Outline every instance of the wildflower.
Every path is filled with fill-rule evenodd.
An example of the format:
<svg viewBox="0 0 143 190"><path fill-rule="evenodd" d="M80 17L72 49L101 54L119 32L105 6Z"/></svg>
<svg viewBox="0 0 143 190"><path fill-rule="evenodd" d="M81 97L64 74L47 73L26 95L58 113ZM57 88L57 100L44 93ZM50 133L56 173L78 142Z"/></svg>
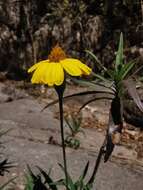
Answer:
<svg viewBox="0 0 143 190"><path fill-rule="evenodd" d="M87 66L77 59L69 58L67 58L65 53L59 46L55 46L52 50L47 60L41 61L33 65L28 71L29 73L34 71L31 81L32 83L39 84L46 84L50 86L54 86L58 96L59 100L60 121L61 134L62 148L63 156L64 168L66 185L66 189L68 190L68 177L66 155L64 137L63 115L63 95L65 87L65 73L67 73L72 76L81 76L82 74L86 75L90 75L91 69Z"/></svg>
<svg viewBox="0 0 143 190"><path fill-rule="evenodd" d="M33 65L28 71L29 73L34 71L31 81L33 83L42 84L46 84L50 86L56 85L59 86L64 82L65 74L65 72L72 76L81 76L82 74L85 75L89 75L91 71L91 69L80 61L81 60L71 58L67 58L65 52L59 46L55 46L52 50L48 57L48 59L46 60L41 61Z"/></svg>

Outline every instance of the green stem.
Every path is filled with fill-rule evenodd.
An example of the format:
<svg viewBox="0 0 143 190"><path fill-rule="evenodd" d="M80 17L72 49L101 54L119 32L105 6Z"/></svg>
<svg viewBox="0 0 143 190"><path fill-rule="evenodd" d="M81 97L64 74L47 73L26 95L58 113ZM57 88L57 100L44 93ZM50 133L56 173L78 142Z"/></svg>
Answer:
<svg viewBox="0 0 143 190"><path fill-rule="evenodd" d="M66 189L68 190L68 179L67 164L66 158L65 143L64 134L63 119L63 96L60 96L59 94L59 103L60 117L60 123L61 133L62 147L63 155L64 167L65 173L66 185Z"/></svg>

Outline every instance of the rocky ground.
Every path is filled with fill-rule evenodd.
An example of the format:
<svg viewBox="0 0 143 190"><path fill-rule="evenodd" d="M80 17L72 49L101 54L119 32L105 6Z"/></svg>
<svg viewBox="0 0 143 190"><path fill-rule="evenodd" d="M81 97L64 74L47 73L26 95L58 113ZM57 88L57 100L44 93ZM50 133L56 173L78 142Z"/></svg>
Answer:
<svg viewBox="0 0 143 190"><path fill-rule="evenodd" d="M3 130L11 129L8 133L1 138L1 142L4 142L4 148L1 148L3 158L4 157L8 157L10 161L13 161L16 167L12 168L9 173L4 177L0 177L0 185L2 183L11 177L17 176L13 189L21 190L24 189L24 176L27 170L27 163L36 171L37 171L35 166L39 166L48 171L49 167L53 169L51 174L56 179L60 178L63 174L57 164L62 162L60 139L60 135L58 115L58 106L56 105L52 106L41 112L41 109L49 102L56 98L55 92L50 88L47 92L42 93L43 89L39 87L33 90L33 88L29 86L24 86L23 82L13 82L7 81L0 84L0 129ZM96 179L95 184L96 190L143 190L143 175L142 136L143 136L142 132L131 126L126 125L123 132L121 143L116 147L110 160L106 163L101 163ZM68 147L66 150L68 159L69 171L75 180L80 174L84 166L89 159L90 162L89 175L91 174L99 149L104 139L108 116L109 102L101 102L99 103L95 103L85 108L82 112L83 117L81 125L85 135L78 133L77 136L81 143L80 148L76 150ZM85 98L77 98L64 103L65 114L70 114L79 108L84 99ZM74 86L70 87L70 93L79 91L84 89ZM68 135L69 131L66 127L66 135Z"/></svg>

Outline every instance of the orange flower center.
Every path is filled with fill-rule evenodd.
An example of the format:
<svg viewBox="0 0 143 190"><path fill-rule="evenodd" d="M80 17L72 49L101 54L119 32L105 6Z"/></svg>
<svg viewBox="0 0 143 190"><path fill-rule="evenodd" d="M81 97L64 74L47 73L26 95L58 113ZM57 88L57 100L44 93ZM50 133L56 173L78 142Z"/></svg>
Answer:
<svg viewBox="0 0 143 190"><path fill-rule="evenodd" d="M62 60L66 58L66 54L65 53L60 46L56 45L51 51L48 57L49 61L52 62L60 62L58 61Z"/></svg>

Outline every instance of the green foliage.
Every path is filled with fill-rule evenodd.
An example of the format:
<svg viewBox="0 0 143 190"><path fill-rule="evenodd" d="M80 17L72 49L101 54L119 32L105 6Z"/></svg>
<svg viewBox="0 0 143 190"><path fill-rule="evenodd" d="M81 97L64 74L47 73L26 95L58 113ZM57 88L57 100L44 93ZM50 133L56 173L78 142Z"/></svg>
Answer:
<svg viewBox="0 0 143 190"><path fill-rule="evenodd" d="M132 79L131 78L132 74L131 73L132 68L135 66L135 61L132 61L128 63L126 63L124 59L123 48L123 36L121 32L120 39L118 49L115 60L114 67L113 69L106 69L104 68L105 73L108 78L106 78L102 75L93 74L94 76L103 82L103 86L108 89L108 94L109 92L109 88L111 92L112 90L113 95L111 105L109 116L109 120L107 133L106 140L106 149L105 154L104 161L107 161L113 150L115 145L115 142L113 142L113 139L116 134L120 134L122 130L123 124L123 117L124 106L123 102L125 94L128 92L133 99L135 103L142 112L143 108L143 107L139 97L136 91L135 85ZM88 82L93 86L94 82ZM97 63L97 59L95 59L95 54L93 57ZM108 86L110 83L110 87Z"/></svg>
<svg viewBox="0 0 143 190"><path fill-rule="evenodd" d="M32 176L28 174L28 175L25 176L26 178L25 190L33 190L34 185L33 182Z"/></svg>
<svg viewBox="0 0 143 190"><path fill-rule="evenodd" d="M104 67L103 68L105 72L104 74L109 77L107 78L106 78L102 75L97 74L93 73L93 76L97 78L105 83L104 85L105 89L106 87L109 88L108 84L110 84L112 85L112 89L110 86L110 88L113 92L114 93L119 95L119 94L122 90L123 84L123 80L127 79L128 76L131 70L134 66L135 65L135 61L130 61L129 63L125 63L124 59L123 50L123 35L121 32L120 39L118 49L115 60L114 67L113 69L108 69ZM95 60L97 63L97 59L95 55L93 57L93 54L88 51L87 53L91 53L90 54ZM98 63L100 63L99 60Z"/></svg>
<svg viewBox="0 0 143 190"><path fill-rule="evenodd" d="M86 92L81 92L76 94L70 95L67 97L72 97L76 95L81 95L94 94L95 98L92 99L86 102L81 108L82 109L83 108L88 104L94 101L104 99L110 99L112 100L111 105L109 116L109 120L107 134L104 145L105 143L106 150L104 153L104 161L106 162L109 158L114 148L115 144L115 142L113 142L114 136L121 133L123 125L123 107L124 109L123 101L124 97L127 92L130 94L133 99L135 103L142 112L143 108L143 107L138 95L137 94L135 86L132 91L130 83L132 82L133 88L134 84L131 78L132 74L131 73L132 68L135 66L135 61L132 61L128 63L125 62L123 51L123 35L121 32L118 49L116 53L116 56L114 64L114 68L110 69L108 69L102 66L100 62L94 54L88 51L87 51L92 57L98 65L99 66L104 70L104 74L102 71L101 75L93 73L91 74L98 80L88 81L78 81L78 83L82 85L86 85L95 90ZM100 91L95 89L98 86L102 87L105 89Z"/></svg>
<svg viewBox="0 0 143 190"><path fill-rule="evenodd" d="M24 190L32 190L29 188L46 190L50 189L53 190L57 190L59 186L65 186L67 190L88 190L92 189L93 181L94 183L96 173L100 163L103 154L104 156L104 161L107 162L113 151L115 146L116 142L113 137L117 134L121 134L123 125L123 107L124 109L123 100L124 96L127 90L140 110L143 111L143 107L137 94L135 88L131 91L131 75L130 73L135 64L134 61L127 63L124 58L123 37L122 32L120 36L119 44L114 63L114 67L112 69L108 69L103 66L93 53L87 51L93 58L99 66L101 66L104 71L105 72L100 75L93 73L91 74L99 80L89 81L80 81L79 84L84 84L90 86L94 89L98 84L100 87L104 87L105 90L100 91L95 90L91 91L82 92L66 96L65 98L72 98L70 97L85 95L89 94L100 95L95 97L89 101L84 104L81 109L89 103L99 99L107 98L106 96L108 93L108 98L112 99L109 115L109 119L107 133L102 147L101 148L94 167L93 172L89 181L85 184L85 177L87 173L89 164L88 162L82 174L78 179L74 181L70 175L64 171L66 171L64 167L60 165L61 168L67 176L65 174L66 179L62 178L55 182L43 169L39 168L40 174L39 172L36 176L29 168L30 178L27 178L27 186L29 189ZM75 137L78 132L81 132L80 128L82 117L77 118L73 115L69 118L65 117L66 124L69 128L71 133L65 140L66 145L76 148L79 148L80 143ZM51 105L58 101L54 101ZM44 108L45 110L49 105Z"/></svg>
<svg viewBox="0 0 143 190"><path fill-rule="evenodd" d="M66 147L67 146L68 146L75 149L79 148L80 144L80 141L75 137L77 134L78 133L83 133L85 135L84 131L81 128L82 116L81 112L77 114L75 114L73 113L65 117L64 117L66 124L65 126L69 128L70 130L70 134L68 134L65 140Z"/></svg>
<svg viewBox="0 0 143 190"><path fill-rule="evenodd" d="M123 35L121 32L120 38L119 45L116 57L115 66L116 73L117 71L118 73L123 64Z"/></svg>
<svg viewBox="0 0 143 190"><path fill-rule="evenodd" d="M95 79L90 81L78 80L73 80L81 85L89 86L93 90L90 90L69 95L64 97L64 99L68 99L77 96L83 96L90 95L94 94L94 98L85 102L80 109L81 110L88 104L94 101L105 99L111 99L111 105L109 113L109 118L107 132L103 144L100 149L90 180L86 183L80 183L79 180L73 182L72 178L68 175L68 190L77 190L78 188L76 185L82 184L84 186L80 189L88 190L86 189L91 189L102 157L104 154L104 162L107 162L111 155L114 149L115 145L119 143L119 138L116 139L116 137L120 137L122 130L123 126L123 122L124 114L123 116L124 107L124 103L123 101L127 91L133 99L135 103L142 112L143 110L143 106L137 93L134 83L132 79L132 75L131 70L135 65L135 61L132 61L127 64L125 59L124 59L123 38L122 32L120 36L119 44L114 63L114 67L111 69L107 69L106 67L102 67L102 65L93 53L87 51L95 60L98 64L98 66L101 66L104 71L100 75L93 72L92 74ZM75 122L73 117L71 123L67 120L68 125L72 133L68 140L69 144L74 139L70 138L78 131L80 122ZM58 102L57 100L45 106L43 110L49 106L54 104ZM65 180L60 180L59 182L65 185ZM97 85L102 90L96 90ZM74 127L72 126L74 122Z"/></svg>
<svg viewBox="0 0 143 190"><path fill-rule="evenodd" d="M79 140L76 138L68 135L65 140L65 145L72 148L77 149L80 147L80 140Z"/></svg>
<svg viewBox="0 0 143 190"><path fill-rule="evenodd" d="M89 166L89 162L86 163L88 164L86 164L84 169L82 173L78 179L74 182L71 176L68 174L68 185L67 190L90 190L92 186L91 183L89 186L89 184L85 182L85 178L87 174ZM62 181L62 179L58 181L61 183L66 187L66 184L64 178ZM60 163L59 165L64 172L64 169L62 165Z"/></svg>
<svg viewBox="0 0 143 190"><path fill-rule="evenodd" d="M62 178L57 181L53 180L50 176L50 172L47 172L40 168L38 168L40 172L38 174L34 174L30 168L29 166L28 168L28 175L26 175L26 183L25 190L36 190L34 189L41 190L56 190L60 189L58 187L64 186L68 189L66 190L90 190L91 188L91 183L90 185L84 181L88 171L89 166L89 162L88 161L82 173L76 181L73 181L71 176L68 173L68 187L66 187L66 180ZM64 168L60 163L59 165L63 172L65 172Z"/></svg>
<svg viewBox="0 0 143 190"><path fill-rule="evenodd" d="M66 124L67 125L64 125L70 129L70 136L74 137L77 133L82 132L80 133L84 133L82 129L81 130L82 115L81 113L77 114L71 114L65 117L64 117Z"/></svg>

